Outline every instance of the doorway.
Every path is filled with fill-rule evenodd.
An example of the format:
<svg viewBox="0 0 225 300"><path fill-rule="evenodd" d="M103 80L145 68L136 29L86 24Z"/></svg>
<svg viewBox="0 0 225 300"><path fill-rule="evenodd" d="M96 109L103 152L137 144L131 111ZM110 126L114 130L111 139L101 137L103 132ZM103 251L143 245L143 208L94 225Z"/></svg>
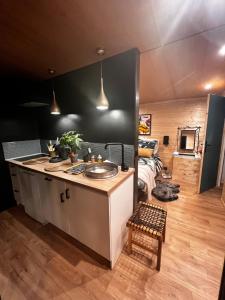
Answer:
<svg viewBox="0 0 225 300"><path fill-rule="evenodd" d="M223 135L222 139L221 150L219 163L218 172L217 183L217 187L219 187L224 184L225 180L225 121L224 123Z"/></svg>
<svg viewBox="0 0 225 300"><path fill-rule="evenodd" d="M200 173L199 192L201 193L210 189L217 185L218 172L220 159L222 140L224 127L225 109L225 98L220 96L208 94L207 111L206 123L205 136L205 141L203 147L203 155L201 164Z"/></svg>

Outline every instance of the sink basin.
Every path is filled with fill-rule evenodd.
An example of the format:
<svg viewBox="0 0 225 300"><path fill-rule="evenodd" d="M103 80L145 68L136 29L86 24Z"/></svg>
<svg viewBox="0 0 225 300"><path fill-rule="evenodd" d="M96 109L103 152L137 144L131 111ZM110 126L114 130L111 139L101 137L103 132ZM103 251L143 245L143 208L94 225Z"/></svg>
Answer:
<svg viewBox="0 0 225 300"><path fill-rule="evenodd" d="M49 157L39 157L41 158L37 158L35 159L29 160L22 162L22 164L27 165L32 165L41 164L49 161Z"/></svg>
<svg viewBox="0 0 225 300"><path fill-rule="evenodd" d="M87 176L94 179L104 179L112 177L118 174L118 167L116 164L108 162L104 162L102 163L94 163L86 166L85 172L84 172L86 176Z"/></svg>
<svg viewBox="0 0 225 300"><path fill-rule="evenodd" d="M23 157L15 160L20 161L21 161L23 165L35 165L44 163L49 161L49 156L44 154L39 154L35 155L32 155L28 157Z"/></svg>

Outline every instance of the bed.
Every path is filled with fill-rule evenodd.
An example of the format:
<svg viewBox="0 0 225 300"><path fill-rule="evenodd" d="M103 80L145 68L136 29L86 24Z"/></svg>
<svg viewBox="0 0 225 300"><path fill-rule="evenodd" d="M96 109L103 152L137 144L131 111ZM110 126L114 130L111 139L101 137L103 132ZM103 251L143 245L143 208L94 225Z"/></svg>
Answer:
<svg viewBox="0 0 225 300"><path fill-rule="evenodd" d="M155 178L157 175L161 170L163 166L163 165L160 158L158 154L159 142L158 140L154 139L139 139L138 144L138 157L139 155L138 162L138 200L141 201L146 201L147 199L151 199L151 194L152 190L156 185Z"/></svg>

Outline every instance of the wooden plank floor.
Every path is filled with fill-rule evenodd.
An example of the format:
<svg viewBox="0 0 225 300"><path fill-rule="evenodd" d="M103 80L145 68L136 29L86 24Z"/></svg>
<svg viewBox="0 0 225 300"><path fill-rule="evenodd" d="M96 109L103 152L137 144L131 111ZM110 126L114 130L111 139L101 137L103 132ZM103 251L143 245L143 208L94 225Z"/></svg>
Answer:
<svg viewBox="0 0 225 300"><path fill-rule="evenodd" d="M80 300L87 299L119 300L144 299L173 299L190 300L217 299L224 258L225 244L225 211L220 199L221 191L215 189L200 195L194 194L188 186L183 186L178 200L166 204L168 211L167 233L166 242L163 247L161 272L156 272L155 267L155 257L136 248L130 258L126 253L126 248L121 255L113 271L108 270L80 251L72 244L49 225L43 226L26 216L21 209L16 208L0 213L0 294L2 300L43 299L55 299L59 300L70 299Z"/></svg>

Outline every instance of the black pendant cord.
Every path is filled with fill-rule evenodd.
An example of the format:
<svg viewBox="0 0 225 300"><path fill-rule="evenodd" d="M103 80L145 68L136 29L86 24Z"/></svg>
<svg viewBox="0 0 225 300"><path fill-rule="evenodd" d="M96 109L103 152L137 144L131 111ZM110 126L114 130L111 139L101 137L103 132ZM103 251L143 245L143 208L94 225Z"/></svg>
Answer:
<svg viewBox="0 0 225 300"><path fill-rule="evenodd" d="M51 80L52 90L54 93L54 79L52 78Z"/></svg>
<svg viewBox="0 0 225 300"><path fill-rule="evenodd" d="M102 60L100 66L101 80L103 78L102 75Z"/></svg>

